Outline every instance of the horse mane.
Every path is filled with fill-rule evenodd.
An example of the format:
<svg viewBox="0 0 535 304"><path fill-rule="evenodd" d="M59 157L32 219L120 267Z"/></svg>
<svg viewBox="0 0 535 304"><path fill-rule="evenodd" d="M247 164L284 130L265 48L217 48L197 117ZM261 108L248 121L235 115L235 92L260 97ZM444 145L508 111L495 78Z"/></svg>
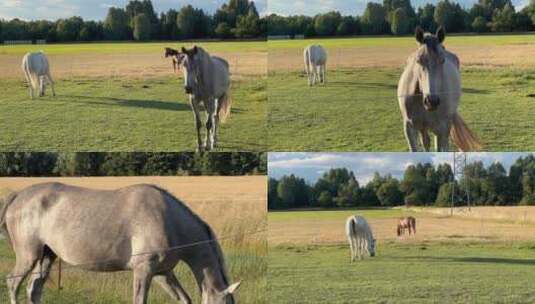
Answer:
<svg viewBox="0 0 535 304"><path fill-rule="evenodd" d="M175 201L191 216L198 222L200 223L202 227L208 235L208 242L207 244L216 256L219 267L220 273L226 286L229 286L229 281L225 262L223 252L215 235L215 234L209 225L186 205L180 200L167 190L159 186L151 184L149 186L164 194L166 196L173 199Z"/></svg>

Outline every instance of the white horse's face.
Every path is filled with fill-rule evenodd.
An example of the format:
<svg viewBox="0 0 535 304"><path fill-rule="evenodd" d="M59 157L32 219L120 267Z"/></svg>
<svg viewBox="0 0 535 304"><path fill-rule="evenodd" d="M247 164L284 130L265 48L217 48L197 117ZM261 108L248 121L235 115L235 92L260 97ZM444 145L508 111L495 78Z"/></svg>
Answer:
<svg viewBox="0 0 535 304"><path fill-rule="evenodd" d="M233 295L235 291L240 287L241 281L228 286L225 290L221 291L203 291L202 300L202 304L235 304L236 302Z"/></svg>
<svg viewBox="0 0 535 304"><path fill-rule="evenodd" d="M445 61L445 55L442 43L445 36L443 28L439 28L436 35L424 34L422 28L417 28L416 33L416 39L421 45L416 57L416 70L418 85L418 87L423 96L423 106L428 111L434 111L441 104L440 95L445 92L440 92L443 79L443 69Z"/></svg>
<svg viewBox="0 0 535 304"><path fill-rule="evenodd" d="M187 94L193 94L194 88L197 86L199 77L199 70L197 66L196 57L198 51L196 46L193 49L189 50L182 48L182 51L185 55L182 61L183 72L184 78L184 89Z"/></svg>

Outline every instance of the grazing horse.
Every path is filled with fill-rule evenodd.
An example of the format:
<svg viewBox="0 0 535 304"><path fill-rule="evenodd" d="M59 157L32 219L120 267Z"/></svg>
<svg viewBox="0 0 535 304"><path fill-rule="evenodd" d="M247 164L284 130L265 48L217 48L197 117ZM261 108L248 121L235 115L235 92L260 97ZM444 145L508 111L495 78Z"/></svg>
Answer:
<svg viewBox="0 0 535 304"><path fill-rule="evenodd" d="M400 78L397 91L399 104L403 120L405 135L411 152L418 151L418 132L421 137L421 141L425 151L430 151L430 137L428 133L430 131L436 135L435 147L438 152L449 151L449 137L460 151L472 151L481 149L479 141L462 119L458 112L458 106L461 95L461 82L459 61L456 55L446 50L442 44L445 38L445 31L441 26L434 35L425 32L418 26L415 34L419 47L408 59L407 64Z"/></svg>
<svg viewBox="0 0 535 304"><path fill-rule="evenodd" d="M192 300L180 284L173 271L178 262L184 261L193 272L200 290L203 304L223 304L234 303L233 293L240 283L229 284L223 253L217 240L210 227L184 204L168 192L153 185L135 185L115 190L96 190L55 183L45 183L31 186L9 196L0 213L0 226L16 256L16 265L7 277L7 290L12 304L16 304L18 291L23 280L28 276L27 295L29 303L40 303L43 288L55 259L59 258L64 262L88 271L107 272L133 270L134 283L133 304L146 304L149 288L153 279L175 300L190 304Z"/></svg>
<svg viewBox="0 0 535 304"><path fill-rule="evenodd" d="M357 257L360 261L362 259L365 253L369 254L371 257L375 256L375 245L376 241L373 236L372 230L364 217L358 216L350 216L346 222L346 234L350 245L351 255L351 262L354 262Z"/></svg>
<svg viewBox="0 0 535 304"><path fill-rule="evenodd" d="M217 144L219 123L224 121L230 114L231 105L230 92L230 80L229 65L227 61L219 57L209 55L203 48L196 46L189 50L182 47L182 53L185 54L182 62L184 77L184 87L185 91L190 97L190 102L193 110L197 133L198 150L212 150ZM206 125L207 132L204 143L201 137L201 131L200 106L203 103L208 115Z"/></svg>
<svg viewBox="0 0 535 304"><path fill-rule="evenodd" d="M325 50L322 46L318 45L311 45L306 47L304 51L304 55L305 71L308 78L308 82L309 86L315 85L318 80L325 85L325 73L327 58L327 54Z"/></svg>
<svg viewBox="0 0 535 304"><path fill-rule="evenodd" d="M30 96L33 100L34 96L34 90L39 90L39 96L41 97L45 95L46 85L47 81L51 86L53 96L55 96L54 82L51 76L50 72L50 68L48 60L45 54L41 51L33 53L28 53L23 57L22 66L23 71L26 79L29 85Z"/></svg>
<svg viewBox="0 0 535 304"><path fill-rule="evenodd" d="M405 230L408 229L409 233L409 235L414 234L416 234L416 220L414 217L410 216L409 217L401 218L399 221L397 228L397 236L399 237L404 234L405 234Z"/></svg>
<svg viewBox="0 0 535 304"><path fill-rule="evenodd" d="M172 57L173 70L176 74L177 70L181 64L184 57L184 54L183 54L176 50L171 48L167 48L166 46L165 51L165 58Z"/></svg>

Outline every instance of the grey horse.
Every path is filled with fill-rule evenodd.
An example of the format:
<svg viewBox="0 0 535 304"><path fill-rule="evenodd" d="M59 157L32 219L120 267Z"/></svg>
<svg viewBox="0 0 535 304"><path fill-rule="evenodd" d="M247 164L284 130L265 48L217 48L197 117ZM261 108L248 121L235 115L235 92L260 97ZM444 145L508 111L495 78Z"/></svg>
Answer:
<svg viewBox="0 0 535 304"><path fill-rule="evenodd" d="M0 227L5 233L8 241L16 256L16 264L6 279L11 304L16 304L19 288L24 279L28 276L27 295L29 303L40 303L43 287L54 261L58 257L72 266L91 271L105 272L133 270L133 304L146 304L151 280L156 281L173 299L191 304L191 300L172 271L179 261L183 261L191 268L200 289L203 304L224 304L235 303L233 293L241 283L229 284L223 253L211 228L185 205L171 194L157 186L140 184L114 190L96 190L71 186L59 183L45 183L31 186L9 196L0 212Z"/></svg>
<svg viewBox="0 0 535 304"><path fill-rule="evenodd" d="M190 102L193 110L197 133L198 145L198 150L213 150L217 144L219 123L224 122L230 114L231 105L230 92L230 75L228 62L221 58L216 56L211 56L201 47L195 46L191 49L181 48L182 54L185 54L181 62L183 67L185 92L190 96ZM200 107L202 103L207 111L206 130L207 130L206 137L204 143L201 137L201 131L202 125L200 117Z"/></svg>
<svg viewBox="0 0 535 304"><path fill-rule="evenodd" d="M461 95L461 81L459 60L456 55L446 50L442 44L445 38L445 31L441 26L434 35L425 32L418 26L415 33L419 48L409 57L405 68L399 80L397 94L403 120L405 135L411 152L418 151L418 132L421 137L422 144L426 152L430 150L430 141L429 130L437 136L435 144L437 151L449 151L449 137L461 151L472 151L481 149L479 141L467 126L458 112L458 106Z"/></svg>
<svg viewBox="0 0 535 304"><path fill-rule="evenodd" d="M52 94L54 96L56 95L55 90L54 84L55 84L50 72L50 67L48 59L44 52L41 51L33 53L28 53L23 57L22 66L21 66L29 86L30 97L34 100L34 90L39 90L39 96L41 97L45 95L46 85L48 82L51 86Z"/></svg>
<svg viewBox="0 0 535 304"><path fill-rule="evenodd" d="M320 83L325 84L326 80L325 78L327 58L327 53L325 49L320 45L308 45L304 50L304 55L305 71L308 78L308 82L309 86L315 85L317 81L322 82Z"/></svg>

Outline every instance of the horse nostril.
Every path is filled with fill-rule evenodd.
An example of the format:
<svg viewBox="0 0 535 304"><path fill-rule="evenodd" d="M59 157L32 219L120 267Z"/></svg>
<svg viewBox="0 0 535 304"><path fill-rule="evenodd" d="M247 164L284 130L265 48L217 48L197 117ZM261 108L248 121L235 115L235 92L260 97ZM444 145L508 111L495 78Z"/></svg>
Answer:
<svg viewBox="0 0 535 304"><path fill-rule="evenodd" d="M185 86L187 87L184 87L186 93L190 94L192 91L191 87Z"/></svg>
<svg viewBox="0 0 535 304"><path fill-rule="evenodd" d="M425 96L424 101L424 102L427 106L431 108L435 108L439 106L440 102L440 98L438 96L434 96L430 95L429 96Z"/></svg>

